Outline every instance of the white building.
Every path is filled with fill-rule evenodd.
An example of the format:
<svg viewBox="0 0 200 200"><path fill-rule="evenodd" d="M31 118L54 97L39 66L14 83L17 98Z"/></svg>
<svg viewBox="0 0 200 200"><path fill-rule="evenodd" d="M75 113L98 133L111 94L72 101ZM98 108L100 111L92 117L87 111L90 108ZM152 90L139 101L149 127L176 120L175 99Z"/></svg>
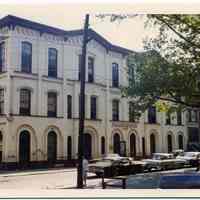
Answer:
<svg viewBox="0 0 200 200"><path fill-rule="evenodd" d="M14 167L19 163L43 164L50 162L61 161L70 162L70 160L76 159L77 151L79 120L79 95L80 91L79 68L83 30L66 31L9 15L0 20L0 32L1 36L0 45L0 110L1 114L0 121L0 142L1 162ZM137 156L149 155L153 152L166 152L181 148L186 148L188 137L188 124L184 113L178 116L171 116L171 124L167 126L165 113L157 112L153 108L148 112L144 113L139 122L134 122L129 115L129 100L121 97L119 86L128 84L126 72L126 58L130 50L112 44L93 30L89 30L90 41L87 49L86 90L85 152L88 158L100 157L103 153L114 152L118 153L125 145L126 155ZM190 123L191 127L198 127L197 116L192 116L195 121ZM179 122L177 126L177 117Z"/></svg>

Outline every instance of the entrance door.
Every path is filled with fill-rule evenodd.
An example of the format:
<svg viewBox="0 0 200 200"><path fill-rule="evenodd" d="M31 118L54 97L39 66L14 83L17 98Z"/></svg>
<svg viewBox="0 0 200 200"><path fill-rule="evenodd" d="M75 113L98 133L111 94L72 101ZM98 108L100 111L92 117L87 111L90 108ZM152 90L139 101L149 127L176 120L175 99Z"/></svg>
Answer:
<svg viewBox="0 0 200 200"><path fill-rule="evenodd" d="M136 157L136 138L134 132L132 135L131 133L130 140L130 156L132 157Z"/></svg>
<svg viewBox="0 0 200 200"><path fill-rule="evenodd" d="M155 136L156 135L152 134L150 136L150 152L151 154L156 152L156 145Z"/></svg>
<svg viewBox="0 0 200 200"><path fill-rule="evenodd" d="M171 153L172 151L172 136L170 135L167 136L168 140L167 138L168 142L168 153Z"/></svg>
<svg viewBox="0 0 200 200"><path fill-rule="evenodd" d="M86 159L89 160L92 158L92 138L90 134L89 133L85 133L84 136L84 154Z"/></svg>
<svg viewBox="0 0 200 200"><path fill-rule="evenodd" d="M24 166L25 165L27 165L30 161L30 134L29 132L25 130L26 131L22 131L20 134L19 141L19 160L20 164Z"/></svg>
<svg viewBox="0 0 200 200"><path fill-rule="evenodd" d="M57 135L54 131L50 131L48 134L48 150L47 148L48 156L48 161L52 163L56 162L57 154Z"/></svg>
<svg viewBox="0 0 200 200"><path fill-rule="evenodd" d="M113 139L113 149L114 153L120 154L120 135L117 133L115 133Z"/></svg>

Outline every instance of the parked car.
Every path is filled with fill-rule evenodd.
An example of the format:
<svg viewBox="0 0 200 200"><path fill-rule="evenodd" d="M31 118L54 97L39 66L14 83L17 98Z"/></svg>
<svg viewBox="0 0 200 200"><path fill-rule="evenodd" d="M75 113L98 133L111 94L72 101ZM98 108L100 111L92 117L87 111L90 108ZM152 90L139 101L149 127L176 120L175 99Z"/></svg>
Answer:
<svg viewBox="0 0 200 200"><path fill-rule="evenodd" d="M197 167L199 162L200 152L184 152L184 155L181 156L177 156L178 159L182 159L185 160L186 164L187 165L195 167Z"/></svg>
<svg viewBox="0 0 200 200"><path fill-rule="evenodd" d="M175 157L179 156L183 156L184 154L184 150L182 149L177 149L172 152Z"/></svg>
<svg viewBox="0 0 200 200"><path fill-rule="evenodd" d="M144 170L146 170L151 171L152 169L159 170L163 170L179 168L184 167L185 163L185 160L183 159L179 159L175 158L173 154L169 153L154 153L152 159L145 159L141 160L144 162Z"/></svg>
<svg viewBox="0 0 200 200"><path fill-rule="evenodd" d="M117 157L113 156L115 157L106 157L94 163L90 164L89 165L89 172L91 173L95 173L98 177L102 177L100 176L104 175L104 177L110 177L120 175L126 175L134 173L134 168L132 165L132 163L129 158L123 157Z"/></svg>

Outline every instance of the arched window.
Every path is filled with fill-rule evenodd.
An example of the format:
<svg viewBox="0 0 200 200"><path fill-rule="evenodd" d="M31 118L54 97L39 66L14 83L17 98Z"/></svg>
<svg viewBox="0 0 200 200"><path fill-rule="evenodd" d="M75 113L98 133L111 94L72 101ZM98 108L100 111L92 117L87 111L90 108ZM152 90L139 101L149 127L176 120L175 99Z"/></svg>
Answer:
<svg viewBox="0 0 200 200"><path fill-rule="evenodd" d="M103 135L101 138L101 154L104 155L105 153L105 137Z"/></svg>
<svg viewBox="0 0 200 200"><path fill-rule="evenodd" d="M67 150L68 157L67 155L68 158L66 159L71 160L72 158L72 140L71 136L68 136L67 143L67 148L68 152Z"/></svg>
<svg viewBox="0 0 200 200"><path fill-rule="evenodd" d="M169 134L167 137L168 149L168 153L171 153L172 151L172 136Z"/></svg>
<svg viewBox="0 0 200 200"><path fill-rule="evenodd" d="M49 48L48 51L48 76L51 77L55 77L56 79L57 75L57 50L54 48Z"/></svg>
<svg viewBox="0 0 200 200"><path fill-rule="evenodd" d="M112 86L115 87L119 87L119 68L117 63L112 63Z"/></svg>
<svg viewBox="0 0 200 200"><path fill-rule="evenodd" d="M178 143L179 149L183 149L183 137L184 136L180 135L178 137Z"/></svg>
<svg viewBox="0 0 200 200"><path fill-rule="evenodd" d="M49 117L56 117L57 115L57 93L55 92L48 92L48 114L47 112L48 116Z"/></svg>
<svg viewBox="0 0 200 200"><path fill-rule="evenodd" d="M31 91L28 89L21 89L20 92L20 112L19 110L20 115L30 115L31 113Z"/></svg>
<svg viewBox="0 0 200 200"><path fill-rule="evenodd" d="M155 135L152 133L150 136L150 153L152 154L156 152L156 144Z"/></svg>
<svg viewBox="0 0 200 200"><path fill-rule="evenodd" d="M0 133L0 164L2 162L2 158L3 146L3 136L1 130Z"/></svg>
<svg viewBox="0 0 200 200"><path fill-rule="evenodd" d="M31 73L32 71L32 44L28 42L22 42L22 47L21 62L21 71L27 73Z"/></svg>
<svg viewBox="0 0 200 200"><path fill-rule="evenodd" d="M57 158L57 135L54 131L50 131L48 134L48 139L47 137L48 143L47 141L48 145L47 147L48 161L51 162L55 162Z"/></svg>
<svg viewBox="0 0 200 200"><path fill-rule="evenodd" d="M20 164L24 166L28 164L30 160L30 146L31 142L30 133L27 131L25 130L20 133L19 142L19 160Z"/></svg>
<svg viewBox="0 0 200 200"><path fill-rule="evenodd" d="M136 137L134 133L133 132L130 136L130 156L132 157L136 157Z"/></svg>
<svg viewBox="0 0 200 200"><path fill-rule="evenodd" d="M117 133L115 133L113 137L113 152L119 154L120 154L120 135Z"/></svg>

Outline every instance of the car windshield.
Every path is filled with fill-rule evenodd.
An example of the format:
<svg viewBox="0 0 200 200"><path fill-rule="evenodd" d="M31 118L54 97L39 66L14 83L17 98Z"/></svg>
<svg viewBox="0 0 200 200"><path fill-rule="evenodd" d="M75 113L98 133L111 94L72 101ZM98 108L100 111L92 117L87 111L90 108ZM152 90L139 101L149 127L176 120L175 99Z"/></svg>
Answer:
<svg viewBox="0 0 200 200"><path fill-rule="evenodd" d="M184 156L191 157L196 157L197 155L197 153L193 152L186 152L185 151Z"/></svg>
<svg viewBox="0 0 200 200"><path fill-rule="evenodd" d="M153 157L154 160L159 160L170 159L173 157L170 156L158 154L154 154Z"/></svg>

